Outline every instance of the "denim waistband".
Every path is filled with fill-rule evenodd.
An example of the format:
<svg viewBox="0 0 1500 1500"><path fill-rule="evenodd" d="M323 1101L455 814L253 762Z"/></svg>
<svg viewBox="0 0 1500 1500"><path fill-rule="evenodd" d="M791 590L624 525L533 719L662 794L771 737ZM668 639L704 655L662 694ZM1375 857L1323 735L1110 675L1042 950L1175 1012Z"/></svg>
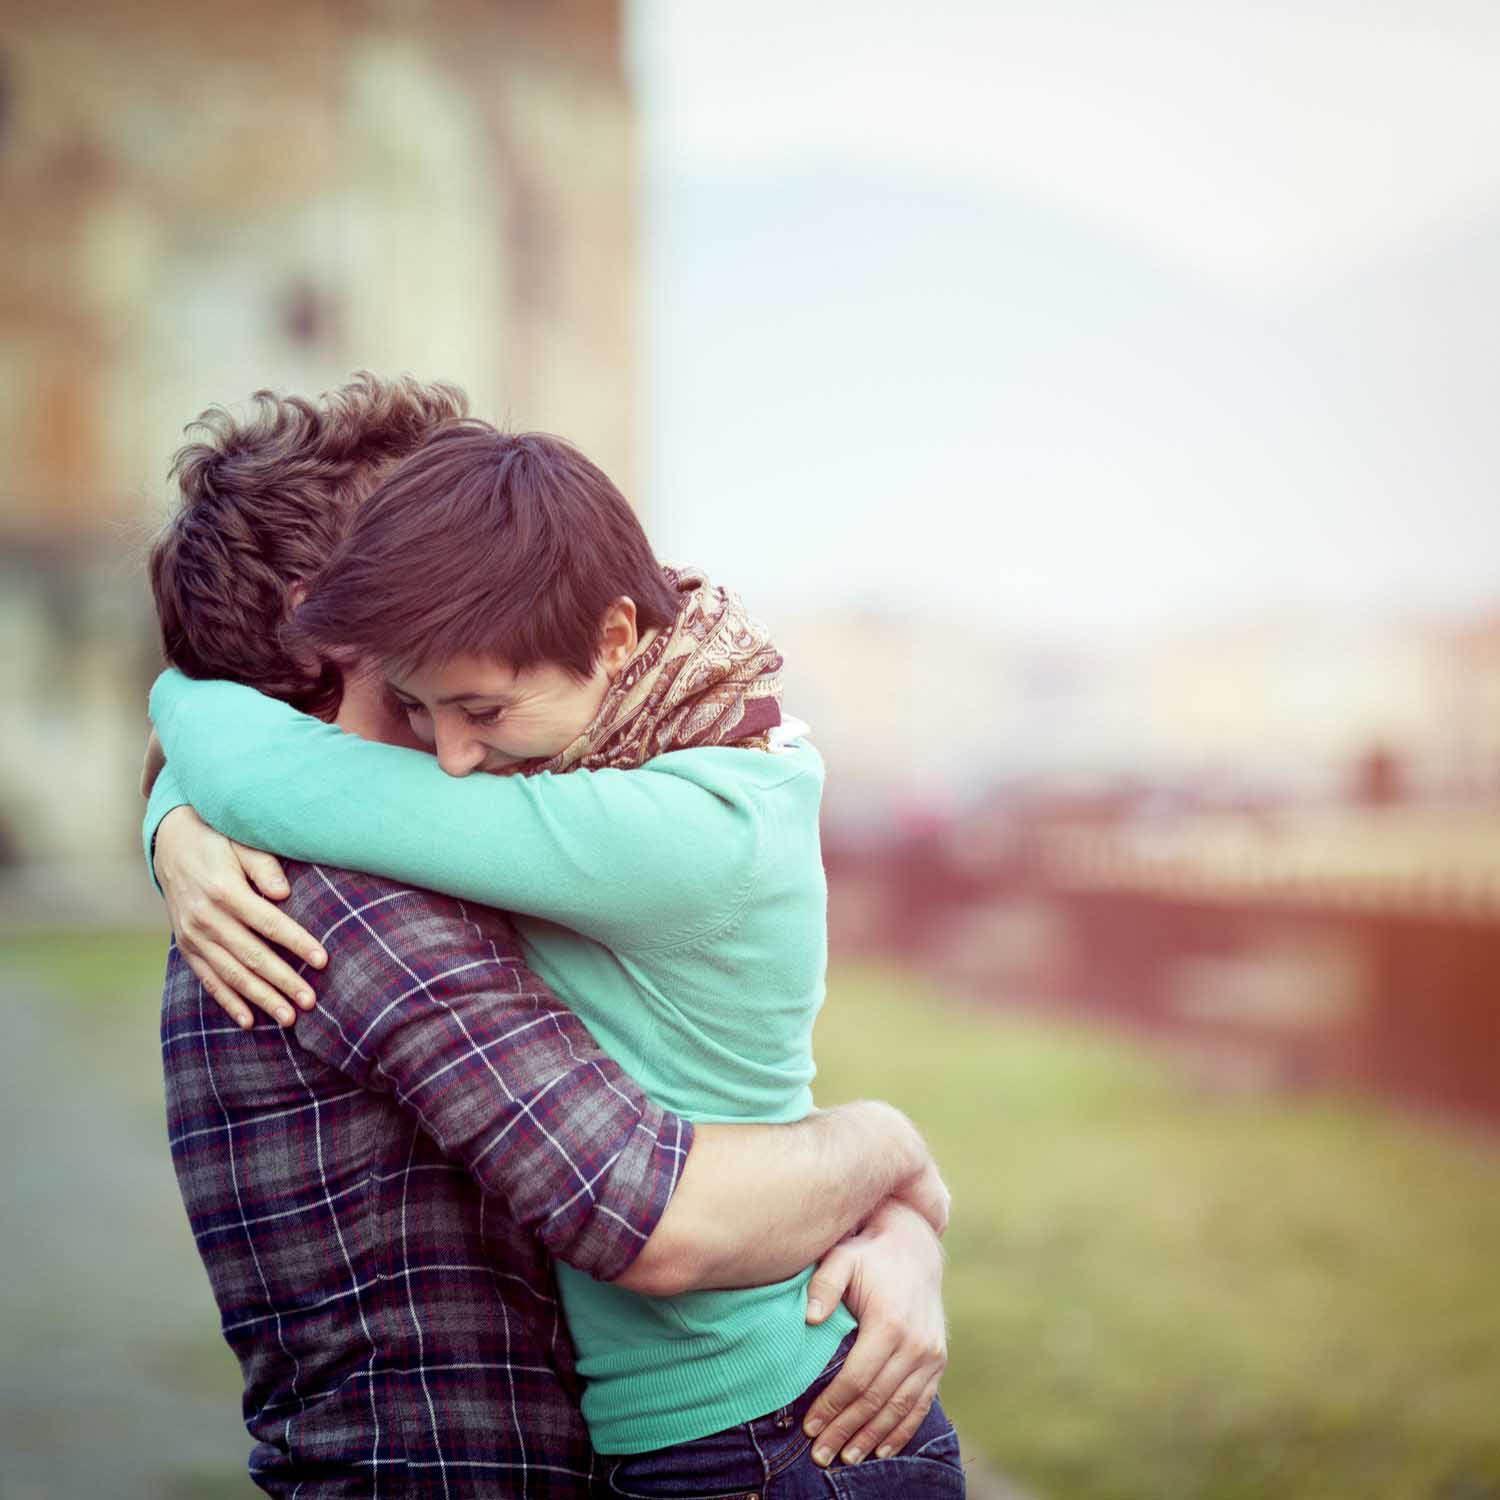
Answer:
<svg viewBox="0 0 1500 1500"><path fill-rule="evenodd" d="M812 1442L802 1430L802 1422L815 1399L837 1375L857 1337L857 1329L847 1334L822 1372L796 1400L758 1418L680 1446L625 1458L613 1465L608 1482L608 1494L631 1497L631 1475L648 1476L651 1495L668 1495L677 1491L673 1480L680 1480L684 1497L700 1493L704 1474L713 1474L715 1489L722 1492L740 1488L745 1494L759 1491L763 1484L803 1456Z"/></svg>

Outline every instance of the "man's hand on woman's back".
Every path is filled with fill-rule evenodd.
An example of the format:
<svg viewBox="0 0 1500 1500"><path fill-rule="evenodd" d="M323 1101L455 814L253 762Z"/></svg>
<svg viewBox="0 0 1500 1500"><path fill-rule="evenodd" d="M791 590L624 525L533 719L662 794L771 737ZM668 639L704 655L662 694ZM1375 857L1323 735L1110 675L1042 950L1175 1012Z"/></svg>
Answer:
<svg viewBox="0 0 1500 1500"><path fill-rule="evenodd" d="M932 1226L909 1203L894 1197L881 1206L858 1233L843 1241L825 1256L808 1286L808 1322L819 1323L843 1300L860 1321L857 1339L840 1371L808 1411L803 1430L814 1439L814 1461L825 1466L838 1456L851 1465L873 1454L882 1458L901 1451L915 1434L933 1404L947 1361L947 1336L941 1293L944 1255Z"/></svg>

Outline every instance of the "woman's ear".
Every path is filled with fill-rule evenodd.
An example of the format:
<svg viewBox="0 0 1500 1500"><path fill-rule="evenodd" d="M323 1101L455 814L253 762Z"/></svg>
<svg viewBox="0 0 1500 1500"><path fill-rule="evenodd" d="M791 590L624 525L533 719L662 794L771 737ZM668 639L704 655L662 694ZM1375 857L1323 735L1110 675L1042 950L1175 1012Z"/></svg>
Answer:
<svg viewBox="0 0 1500 1500"><path fill-rule="evenodd" d="M612 681L637 650L638 643L635 603L627 596L620 596L607 607L601 623L599 653L600 663Z"/></svg>

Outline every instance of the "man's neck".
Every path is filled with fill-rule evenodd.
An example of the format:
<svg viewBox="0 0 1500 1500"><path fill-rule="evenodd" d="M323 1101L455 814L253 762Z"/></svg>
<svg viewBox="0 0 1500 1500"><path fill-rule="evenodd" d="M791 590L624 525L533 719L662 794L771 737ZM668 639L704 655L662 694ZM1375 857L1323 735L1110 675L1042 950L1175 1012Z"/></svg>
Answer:
<svg viewBox="0 0 1500 1500"><path fill-rule="evenodd" d="M334 722L340 729L363 738L416 749L425 748L412 732L406 718L388 689L381 669L373 664L351 669L346 673L345 690Z"/></svg>

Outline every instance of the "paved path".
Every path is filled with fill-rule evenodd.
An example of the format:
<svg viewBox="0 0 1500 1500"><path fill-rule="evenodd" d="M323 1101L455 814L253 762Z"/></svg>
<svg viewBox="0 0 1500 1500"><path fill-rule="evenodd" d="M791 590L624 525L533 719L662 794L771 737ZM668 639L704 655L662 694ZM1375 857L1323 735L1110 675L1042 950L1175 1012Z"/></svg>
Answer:
<svg viewBox="0 0 1500 1500"><path fill-rule="evenodd" d="M243 1475L250 1442L239 1418L239 1370L218 1334L218 1315L190 1238L170 1165L161 1113L154 1018L148 1014L80 1036L81 1008L46 995L5 967L0 954L0 1008L6 1031L0 1054L0 1141L9 1160L0 1230L0 1500L241 1500L259 1493Z"/></svg>

